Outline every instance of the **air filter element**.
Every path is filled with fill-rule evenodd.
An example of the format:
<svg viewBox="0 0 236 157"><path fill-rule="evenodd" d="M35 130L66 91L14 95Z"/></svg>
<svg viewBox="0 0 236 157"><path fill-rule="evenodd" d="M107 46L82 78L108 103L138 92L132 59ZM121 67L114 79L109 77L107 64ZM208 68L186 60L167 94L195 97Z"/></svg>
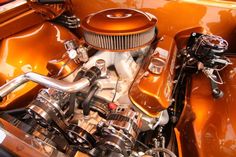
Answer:
<svg viewBox="0 0 236 157"><path fill-rule="evenodd" d="M121 51L133 49L149 44L154 39L155 35L155 26L157 21L155 17L151 15L137 10L129 9L109 9L92 14L88 16L81 22L81 26L83 30L84 34L85 41L90 45L98 49L103 49L117 51Z"/></svg>

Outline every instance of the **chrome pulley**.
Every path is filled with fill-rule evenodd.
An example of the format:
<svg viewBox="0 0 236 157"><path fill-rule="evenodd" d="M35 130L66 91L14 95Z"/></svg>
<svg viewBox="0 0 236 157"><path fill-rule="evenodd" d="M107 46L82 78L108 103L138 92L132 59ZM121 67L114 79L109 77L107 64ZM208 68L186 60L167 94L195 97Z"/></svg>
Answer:
<svg viewBox="0 0 236 157"><path fill-rule="evenodd" d="M32 118L36 120L37 123L44 127L58 131L60 130L65 131L65 130L67 126L67 120L70 119L70 115L66 114L68 110L69 106L68 101L69 103L69 94L53 89L42 89L35 100L32 101L27 108L28 113L30 114Z"/></svg>
<svg viewBox="0 0 236 157"><path fill-rule="evenodd" d="M66 132L68 136L72 142L80 147L87 149L90 149L94 147L96 143L96 141L92 134L91 134L82 128L77 125L73 124L70 124L66 130Z"/></svg>

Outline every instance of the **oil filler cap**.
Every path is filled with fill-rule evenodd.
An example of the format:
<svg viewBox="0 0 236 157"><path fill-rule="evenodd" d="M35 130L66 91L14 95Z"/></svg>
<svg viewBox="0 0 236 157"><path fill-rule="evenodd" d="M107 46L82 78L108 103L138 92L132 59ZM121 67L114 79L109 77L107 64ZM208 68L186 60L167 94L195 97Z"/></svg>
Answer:
<svg viewBox="0 0 236 157"><path fill-rule="evenodd" d="M162 73L163 70L165 65L165 61L164 61L159 58L153 58L150 63L148 67L148 69L151 73L156 74L158 75Z"/></svg>

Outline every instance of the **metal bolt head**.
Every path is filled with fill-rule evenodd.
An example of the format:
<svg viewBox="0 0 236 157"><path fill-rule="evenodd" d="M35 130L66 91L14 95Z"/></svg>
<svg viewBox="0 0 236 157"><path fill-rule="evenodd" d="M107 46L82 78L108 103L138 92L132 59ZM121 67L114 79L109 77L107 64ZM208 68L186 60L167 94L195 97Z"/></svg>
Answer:
<svg viewBox="0 0 236 157"><path fill-rule="evenodd" d="M69 58L71 59L75 59L77 56L78 55L76 50L72 49L73 50L68 51Z"/></svg>
<svg viewBox="0 0 236 157"><path fill-rule="evenodd" d="M99 68L101 71L101 76L103 77L107 75L107 71L106 64L105 60L101 59L97 59L99 60L96 60L95 66Z"/></svg>
<svg viewBox="0 0 236 157"><path fill-rule="evenodd" d="M75 40L69 40L65 42L64 45L66 50L69 51L73 49L75 50L79 47L78 46Z"/></svg>

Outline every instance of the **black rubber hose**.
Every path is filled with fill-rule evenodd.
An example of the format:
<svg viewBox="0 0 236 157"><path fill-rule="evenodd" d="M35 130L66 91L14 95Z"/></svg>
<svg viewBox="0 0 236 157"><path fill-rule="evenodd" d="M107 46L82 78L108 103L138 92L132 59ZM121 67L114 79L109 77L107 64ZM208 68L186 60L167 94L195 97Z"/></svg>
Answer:
<svg viewBox="0 0 236 157"><path fill-rule="evenodd" d="M2 147L0 147L0 156L3 157L13 157L16 156L10 153L12 152L9 152L5 149Z"/></svg>
<svg viewBox="0 0 236 157"><path fill-rule="evenodd" d="M86 98L82 103L83 113L85 116L89 115L91 105L90 107L90 104L91 100L99 88L97 85L95 85L91 87Z"/></svg>
<svg viewBox="0 0 236 157"><path fill-rule="evenodd" d="M69 109L67 113L66 114L67 117L72 115L73 113L74 115L74 110L75 106L76 94L78 93L72 93L71 95L70 93L69 104ZM77 81L81 78L82 78L85 72L86 71L79 71L73 81L73 82Z"/></svg>
<svg viewBox="0 0 236 157"><path fill-rule="evenodd" d="M88 79L89 79L91 85L92 84L93 84L95 80L96 80L100 77L101 73L101 70L98 68L94 66L92 67L88 70L87 71L83 71L79 72L73 81L77 81L79 78L83 78L84 77ZM68 116L69 115L73 114L75 105L76 93L73 94L72 93L69 100L70 106L69 110L66 115ZM89 111L86 111L89 115L90 105L88 109L85 109ZM89 101L88 104L90 101L89 99ZM90 94L90 91L89 92Z"/></svg>
<svg viewBox="0 0 236 157"><path fill-rule="evenodd" d="M26 113L26 109L24 108L17 108L19 109L15 109L3 111L3 113L10 114L21 114Z"/></svg>
<svg viewBox="0 0 236 157"><path fill-rule="evenodd" d="M94 82L95 81L100 77L101 73L101 71L98 67L94 66L92 67L88 70L85 72L84 77L88 79L90 82L90 84L93 84Z"/></svg>

